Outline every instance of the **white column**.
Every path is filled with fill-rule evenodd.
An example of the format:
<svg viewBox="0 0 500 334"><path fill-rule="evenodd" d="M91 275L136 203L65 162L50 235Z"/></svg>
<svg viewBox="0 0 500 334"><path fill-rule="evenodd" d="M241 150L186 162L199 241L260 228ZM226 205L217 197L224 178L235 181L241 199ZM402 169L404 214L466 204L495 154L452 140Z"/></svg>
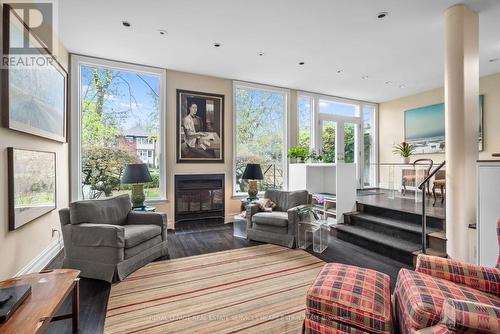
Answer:
<svg viewBox="0 0 500 334"><path fill-rule="evenodd" d="M445 12L445 108L446 142L446 216L447 253L450 257L471 262L471 250L469 249L468 224L476 222L476 161L478 157L478 114L479 80L478 42L479 38L478 15L463 4L449 7Z"/></svg>

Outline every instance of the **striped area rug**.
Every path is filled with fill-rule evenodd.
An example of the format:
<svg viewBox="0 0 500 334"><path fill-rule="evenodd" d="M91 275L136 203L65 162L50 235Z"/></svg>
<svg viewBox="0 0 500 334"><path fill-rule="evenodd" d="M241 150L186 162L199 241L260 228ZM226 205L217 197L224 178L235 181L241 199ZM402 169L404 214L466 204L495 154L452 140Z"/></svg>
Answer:
<svg viewBox="0 0 500 334"><path fill-rule="evenodd" d="M151 263L132 274L123 281L112 286L107 309L104 333L299 333L304 316L306 292L320 270L324 262L302 250L294 250L272 245L257 246L190 257Z"/></svg>

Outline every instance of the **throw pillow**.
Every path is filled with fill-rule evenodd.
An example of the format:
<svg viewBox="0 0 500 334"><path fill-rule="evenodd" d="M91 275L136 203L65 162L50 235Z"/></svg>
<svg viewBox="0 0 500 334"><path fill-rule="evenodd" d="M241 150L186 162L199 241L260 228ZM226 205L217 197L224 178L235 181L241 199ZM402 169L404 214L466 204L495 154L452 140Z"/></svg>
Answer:
<svg viewBox="0 0 500 334"><path fill-rule="evenodd" d="M261 211L270 212L276 207L276 204L269 199L267 198L260 198L256 203Z"/></svg>

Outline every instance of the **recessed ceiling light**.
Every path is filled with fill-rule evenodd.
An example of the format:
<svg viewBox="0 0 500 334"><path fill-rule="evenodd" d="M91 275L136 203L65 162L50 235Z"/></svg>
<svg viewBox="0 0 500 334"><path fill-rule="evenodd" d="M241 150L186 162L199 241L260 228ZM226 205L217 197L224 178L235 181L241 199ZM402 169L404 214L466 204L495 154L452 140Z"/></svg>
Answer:
<svg viewBox="0 0 500 334"><path fill-rule="evenodd" d="M306 62L302 61L297 64L301 65L304 65L305 63Z"/></svg>
<svg viewBox="0 0 500 334"><path fill-rule="evenodd" d="M221 44L216 42L216 43L213 44L213 46L217 48L221 47Z"/></svg>
<svg viewBox="0 0 500 334"><path fill-rule="evenodd" d="M499 58L493 58L488 60L490 61L488 62L495 62L499 60Z"/></svg>
<svg viewBox="0 0 500 334"><path fill-rule="evenodd" d="M369 78L367 75L363 75L361 78L361 79L365 80Z"/></svg>
<svg viewBox="0 0 500 334"><path fill-rule="evenodd" d="M336 73L340 74L344 72L342 69L340 69L336 71L338 72Z"/></svg>
<svg viewBox="0 0 500 334"><path fill-rule="evenodd" d="M406 85L405 84L401 84L400 86L399 84L399 88L406 88Z"/></svg>
<svg viewBox="0 0 500 334"><path fill-rule="evenodd" d="M127 21L122 21L122 25L125 27L131 27L131 23Z"/></svg>
<svg viewBox="0 0 500 334"><path fill-rule="evenodd" d="M259 52L258 55L260 56L264 56L264 52Z"/></svg>
<svg viewBox="0 0 500 334"><path fill-rule="evenodd" d="M389 13L386 11L381 11L383 12L380 12L377 14L377 18L382 19L386 17Z"/></svg>
<svg viewBox="0 0 500 334"><path fill-rule="evenodd" d="M163 35L167 35L167 31L163 29L160 29L158 30L159 34L163 36Z"/></svg>

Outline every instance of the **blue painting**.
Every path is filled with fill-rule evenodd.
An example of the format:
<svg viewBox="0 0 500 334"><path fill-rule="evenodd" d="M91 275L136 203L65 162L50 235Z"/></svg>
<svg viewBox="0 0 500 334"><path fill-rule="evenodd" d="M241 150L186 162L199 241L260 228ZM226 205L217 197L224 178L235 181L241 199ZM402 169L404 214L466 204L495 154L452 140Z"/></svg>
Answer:
<svg viewBox="0 0 500 334"><path fill-rule="evenodd" d="M405 111L405 141L415 146L415 154L442 153L445 151L445 103L441 103ZM478 142L480 151L483 151L483 103L484 97L482 94L479 98L479 135Z"/></svg>

